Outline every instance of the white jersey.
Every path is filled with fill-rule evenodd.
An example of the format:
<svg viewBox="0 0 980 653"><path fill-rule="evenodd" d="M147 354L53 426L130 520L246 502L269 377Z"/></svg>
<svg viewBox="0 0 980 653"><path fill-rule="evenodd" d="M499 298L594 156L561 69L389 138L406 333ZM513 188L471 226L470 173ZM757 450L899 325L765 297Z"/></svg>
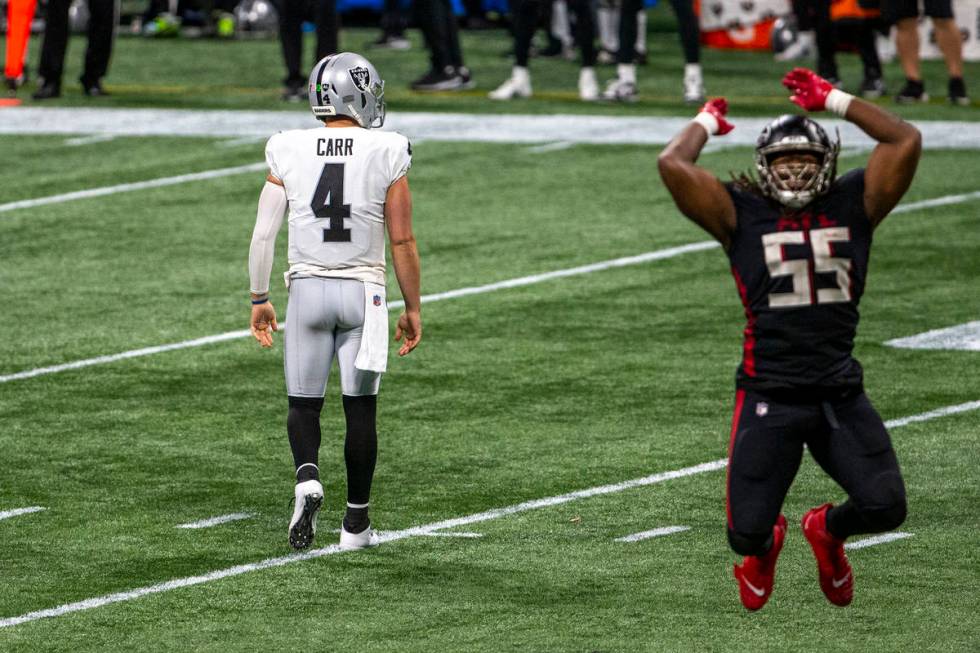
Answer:
<svg viewBox="0 0 980 653"><path fill-rule="evenodd" d="M383 132L356 127L318 128L280 132L269 139L266 148L266 158L271 174L283 182L288 200L288 250L289 274L354 279L385 285L385 237L384 206L389 186L407 173L411 165L411 149L407 138L395 132Z"/></svg>

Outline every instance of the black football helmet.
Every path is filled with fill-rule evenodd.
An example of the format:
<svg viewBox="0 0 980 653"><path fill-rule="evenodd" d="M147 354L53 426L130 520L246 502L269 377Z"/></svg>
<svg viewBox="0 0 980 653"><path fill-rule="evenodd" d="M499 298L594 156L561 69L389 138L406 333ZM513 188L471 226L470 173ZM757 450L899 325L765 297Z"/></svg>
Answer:
<svg viewBox="0 0 980 653"><path fill-rule="evenodd" d="M836 142L831 142L824 129L807 117L796 115L784 115L766 125L757 140L756 153L756 166L760 179L760 188L766 196L789 208L801 208L828 191L836 176L836 166L840 145L839 133ZM788 154L808 154L817 157L817 163L783 166L776 170L770 165L774 160Z"/></svg>

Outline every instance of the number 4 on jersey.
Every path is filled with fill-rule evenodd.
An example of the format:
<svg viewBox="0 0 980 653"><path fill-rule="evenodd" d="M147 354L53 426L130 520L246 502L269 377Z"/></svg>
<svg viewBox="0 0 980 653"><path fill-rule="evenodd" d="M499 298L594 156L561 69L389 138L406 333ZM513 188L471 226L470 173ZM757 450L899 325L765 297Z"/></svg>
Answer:
<svg viewBox="0 0 980 653"><path fill-rule="evenodd" d="M344 204L344 188L345 164L339 163L325 163L311 203L311 209L316 217L329 219L329 226L323 230L323 242L351 242L351 230L345 227L344 220L350 218L351 212L351 204Z"/></svg>

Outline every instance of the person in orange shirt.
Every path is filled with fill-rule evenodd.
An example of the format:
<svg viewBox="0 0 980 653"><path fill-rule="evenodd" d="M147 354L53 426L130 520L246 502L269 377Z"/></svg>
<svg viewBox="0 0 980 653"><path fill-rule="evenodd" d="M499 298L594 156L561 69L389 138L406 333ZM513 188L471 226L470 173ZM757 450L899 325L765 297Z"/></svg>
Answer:
<svg viewBox="0 0 980 653"><path fill-rule="evenodd" d="M15 95L18 88L26 82L26 71L24 66L31 25L36 10L36 0L9 0L7 8L8 16L8 24L6 44L5 71L4 71L6 87L10 96Z"/></svg>

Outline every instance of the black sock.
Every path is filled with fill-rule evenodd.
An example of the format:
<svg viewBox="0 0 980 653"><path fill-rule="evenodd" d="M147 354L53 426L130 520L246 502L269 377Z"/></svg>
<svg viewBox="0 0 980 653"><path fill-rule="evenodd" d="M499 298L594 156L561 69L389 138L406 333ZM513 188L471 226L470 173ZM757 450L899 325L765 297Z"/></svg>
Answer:
<svg viewBox="0 0 980 653"><path fill-rule="evenodd" d="M354 508L348 505L343 522L343 527L347 532L355 534L363 532L370 524L368 513L368 508L366 505L358 508Z"/></svg>
<svg viewBox="0 0 980 653"><path fill-rule="evenodd" d="M851 501L847 501L842 504L834 507L828 510L826 518L826 527L828 532L834 537L842 541L851 535L866 532L864 521L860 512Z"/></svg>
<svg viewBox="0 0 980 653"><path fill-rule="evenodd" d="M318 478L318 452L321 440L320 414L324 398L288 397L289 407L287 422L287 431L297 473L297 482Z"/></svg>
<svg viewBox="0 0 980 653"><path fill-rule="evenodd" d="M347 500L350 505L366 505L369 501L372 481L377 457L376 411L377 395L351 396L344 395L343 402L347 425L344 452L347 474Z"/></svg>

